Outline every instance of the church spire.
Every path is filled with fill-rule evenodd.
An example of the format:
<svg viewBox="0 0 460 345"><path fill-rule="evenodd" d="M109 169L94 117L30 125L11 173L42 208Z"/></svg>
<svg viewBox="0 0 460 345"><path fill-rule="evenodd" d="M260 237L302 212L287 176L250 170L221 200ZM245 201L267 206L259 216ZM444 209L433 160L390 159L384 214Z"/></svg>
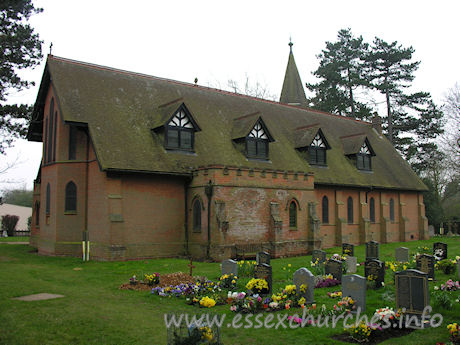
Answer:
<svg viewBox="0 0 460 345"><path fill-rule="evenodd" d="M292 50L293 43L290 39L289 45L290 49L289 58L280 98L280 102L283 103L303 107L307 107L307 101L305 93L300 77L294 58Z"/></svg>

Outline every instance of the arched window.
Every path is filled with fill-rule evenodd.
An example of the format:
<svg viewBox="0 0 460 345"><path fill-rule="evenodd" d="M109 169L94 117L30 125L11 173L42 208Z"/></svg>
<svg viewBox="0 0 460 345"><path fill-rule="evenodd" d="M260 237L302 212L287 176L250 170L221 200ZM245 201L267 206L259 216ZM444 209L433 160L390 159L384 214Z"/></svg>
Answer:
<svg viewBox="0 0 460 345"><path fill-rule="evenodd" d="M324 224L328 224L329 222L329 213L328 204L328 200L327 196L323 196L322 201L322 223Z"/></svg>
<svg viewBox="0 0 460 345"><path fill-rule="evenodd" d="M201 222L202 210L202 206L200 201L198 198L194 201L193 206L193 231L196 232L201 232Z"/></svg>
<svg viewBox="0 0 460 345"><path fill-rule="evenodd" d="M54 126L53 143L53 161L56 161L56 149L57 131L57 110L54 114Z"/></svg>
<svg viewBox="0 0 460 345"><path fill-rule="evenodd" d="M35 225L38 226L39 226L39 215L40 207L39 202L36 202L35 205Z"/></svg>
<svg viewBox="0 0 460 345"><path fill-rule="evenodd" d="M267 159L269 151L269 138L260 120L256 124L251 131L246 138L246 153L249 158L254 158Z"/></svg>
<svg viewBox="0 0 460 345"><path fill-rule="evenodd" d="M43 164L45 164L48 162L47 157L47 144L49 139L48 136L48 118L46 118L45 123L44 131L45 130L43 145Z"/></svg>
<svg viewBox="0 0 460 345"><path fill-rule="evenodd" d="M46 215L49 215L50 213L50 185L48 182L46 190Z"/></svg>
<svg viewBox="0 0 460 345"><path fill-rule="evenodd" d="M289 206L289 226L290 228L294 228L297 227L297 206L295 201L291 201L290 205Z"/></svg>
<svg viewBox="0 0 460 345"><path fill-rule="evenodd" d="M394 201L392 197L390 200L390 221L393 222L394 222L395 218L394 205Z"/></svg>
<svg viewBox="0 0 460 345"><path fill-rule="evenodd" d="M349 197L347 201L347 220L349 224L352 224L353 222L353 201L352 197Z"/></svg>
<svg viewBox="0 0 460 345"><path fill-rule="evenodd" d="M375 223L375 202L373 197L371 197L370 200L369 205L370 221L373 223Z"/></svg>
<svg viewBox="0 0 460 345"><path fill-rule="evenodd" d="M53 123L54 103L54 98L52 98L50 103L49 120L48 124L49 126L48 130L47 157L47 162L51 162L52 161L53 143Z"/></svg>
<svg viewBox="0 0 460 345"><path fill-rule="evenodd" d="M66 186L65 191L65 211L76 211L77 209L77 188L74 182L70 181Z"/></svg>

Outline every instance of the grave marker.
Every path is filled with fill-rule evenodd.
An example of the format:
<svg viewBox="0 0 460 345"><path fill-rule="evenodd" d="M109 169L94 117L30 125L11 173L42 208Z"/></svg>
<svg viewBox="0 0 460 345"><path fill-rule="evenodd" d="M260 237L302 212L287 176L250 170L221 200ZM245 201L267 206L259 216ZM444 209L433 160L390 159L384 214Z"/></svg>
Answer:
<svg viewBox="0 0 460 345"><path fill-rule="evenodd" d="M314 276L308 269L304 268L300 268L294 273L293 278L293 283L296 287L297 295L304 297L306 301L306 304L314 303L314 295L315 281ZM303 294L300 290L301 284L305 284L307 287L305 292Z"/></svg>
<svg viewBox="0 0 460 345"><path fill-rule="evenodd" d="M342 283L342 297L351 297L355 302L356 308L360 308L361 312L364 312L366 308L366 278L355 274L350 275L343 276Z"/></svg>
<svg viewBox="0 0 460 345"><path fill-rule="evenodd" d="M270 296L272 289L272 267L267 264L263 263L254 267L254 278L259 279L265 279L266 282L267 280L269 290L268 293Z"/></svg>
<svg viewBox="0 0 460 345"><path fill-rule="evenodd" d="M409 249L405 247L400 247L395 249L395 257L396 261L403 262L409 262Z"/></svg>
<svg viewBox="0 0 460 345"><path fill-rule="evenodd" d="M238 265L236 261L231 259L226 260L222 261L221 274L222 276L226 274L233 274L234 276L238 276Z"/></svg>
<svg viewBox="0 0 460 345"><path fill-rule="evenodd" d="M447 251L448 245L445 243L439 242L435 242L437 243L433 243L433 257L434 255L437 260L442 260L447 259Z"/></svg>
<svg viewBox="0 0 460 345"><path fill-rule="evenodd" d="M270 260L271 258L269 253L264 251L262 252L258 252L256 255L256 259L257 265L265 264L270 265Z"/></svg>
<svg viewBox="0 0 460 345"><path fill-rule="evenodd" d="M348 256L346 257L347 273L356 273L357 271L357 257L353 256Z"/></svg>
<svg viewBox="0 0 460 345"><path fill-rule="evenodd" d="M375 241L371 241L366 243L366 260L369 259L375 259L379 260L379 243Z"/></svg>
<svg viewBox="0 0 460 345"><path fill-rule="evenodd" d="M354 256L354 245L352 244L347 243L343 243L342 246L342 254L350 256Z"/></svg>
<svg viewBox="0 0 460 345"><path fill-rule="evenodd" d="M416 270L411 269L395 273L396 307L397 309L401 308L405 308L407 314L421 316L425 307L429 305L429 297L428 276L426 273Z"/></svg>
<svg viewBox="0 0 460 345"><path fill-rule="evenodd" d="M421 271L422 272L427 273L428 277L428 279L430 279L434 280L435 278L434 262L435 262L434 256L426 254L422 254L417 257L416 262L417 270Z"/></svg>
<svg viewBox="0 0 460 345"><path fill-rule="evenodd" d="M318 261L318 263L324 263L326 260L326 252L322 250L313 250L312 255L312 262L315 263L317 259Z"/></svg>
<svg viewBox="0 0 460 345"><path fill-rule="evenodd" d="M325 275L330 274L336 279L340 281L341 281L342 277L342 261L339 261L334 259L330 259L326 261L325 266Z"/></svg>
<svg viewBox="0 0 460 345"><path fill-rule="evenodd" d="M368 277L372 275L372 276L375 281L375 287L378 288L382 287L382 283L384 283L385 273L385 263L379 260L375 259L370 259L365 261L365 276L367 280L369 278Z"/></svg>

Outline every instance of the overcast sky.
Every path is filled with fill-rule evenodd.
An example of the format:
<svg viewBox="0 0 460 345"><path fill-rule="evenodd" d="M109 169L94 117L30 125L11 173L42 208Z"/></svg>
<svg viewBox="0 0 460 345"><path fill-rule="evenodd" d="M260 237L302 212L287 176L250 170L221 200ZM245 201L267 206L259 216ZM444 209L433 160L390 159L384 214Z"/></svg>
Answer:
<svg viewBox="0 0 460 345"><path fill-rule="evenodd" d="M459 25L460 1L330 1L172 1L119 1L83 0L75 1L48 0L34 2L36 6L44 8L44 12L31 18L31 23L44 42L43 49L45 57L49 52L49 44L53 43L52 54L58 56L191 83L197 76L199 85L225 87L229 78L243 83L246 74L252 82L258 81L274 94L280 94L289 52L288 41L292 36L294 56L303 82L315 82L312 72L318 67L317 55L324 48L326 41L335 41L338 30L349 27L356 36L362 35L369 44L376 35L388 42L397 41L406 47L412 45L415 50L415 59L422 61L414 82L414 89L431 92L435 101L441 105L444 92L460 80L460 64ZM6 157L1 156L0 168L18 157L21 164L7 174L0 175L0 190L24 186L31 188L41 160L41 144L18 141L15 148L9 149ZM36 82L36 86L24 92L10 94L9 102L34 103L44 67L44 63L25 76ZM16 181L5 185L5 180Z"/></svg>

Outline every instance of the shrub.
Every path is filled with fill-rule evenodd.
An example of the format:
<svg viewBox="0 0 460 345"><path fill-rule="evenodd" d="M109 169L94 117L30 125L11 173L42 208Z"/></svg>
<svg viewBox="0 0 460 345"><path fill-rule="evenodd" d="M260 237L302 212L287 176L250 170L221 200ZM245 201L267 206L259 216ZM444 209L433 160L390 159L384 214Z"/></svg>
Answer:
<svg viewBox="0 0 460 345"><path fill-rule="evenodd" d="M453 307L453 302L449 295L450 294L445 293L441 291L435 291L433 294L433 303L434 305L446 310L451 310Z"/></svg>
<svg viewBox="0 0 460 345"><path fill-rule="evenodd" d="M7 231L8 236L14 236L14 232L16 228L17 224L19 220L19 217L14 215L4 215L2 218L2 231Z"/></svg>

